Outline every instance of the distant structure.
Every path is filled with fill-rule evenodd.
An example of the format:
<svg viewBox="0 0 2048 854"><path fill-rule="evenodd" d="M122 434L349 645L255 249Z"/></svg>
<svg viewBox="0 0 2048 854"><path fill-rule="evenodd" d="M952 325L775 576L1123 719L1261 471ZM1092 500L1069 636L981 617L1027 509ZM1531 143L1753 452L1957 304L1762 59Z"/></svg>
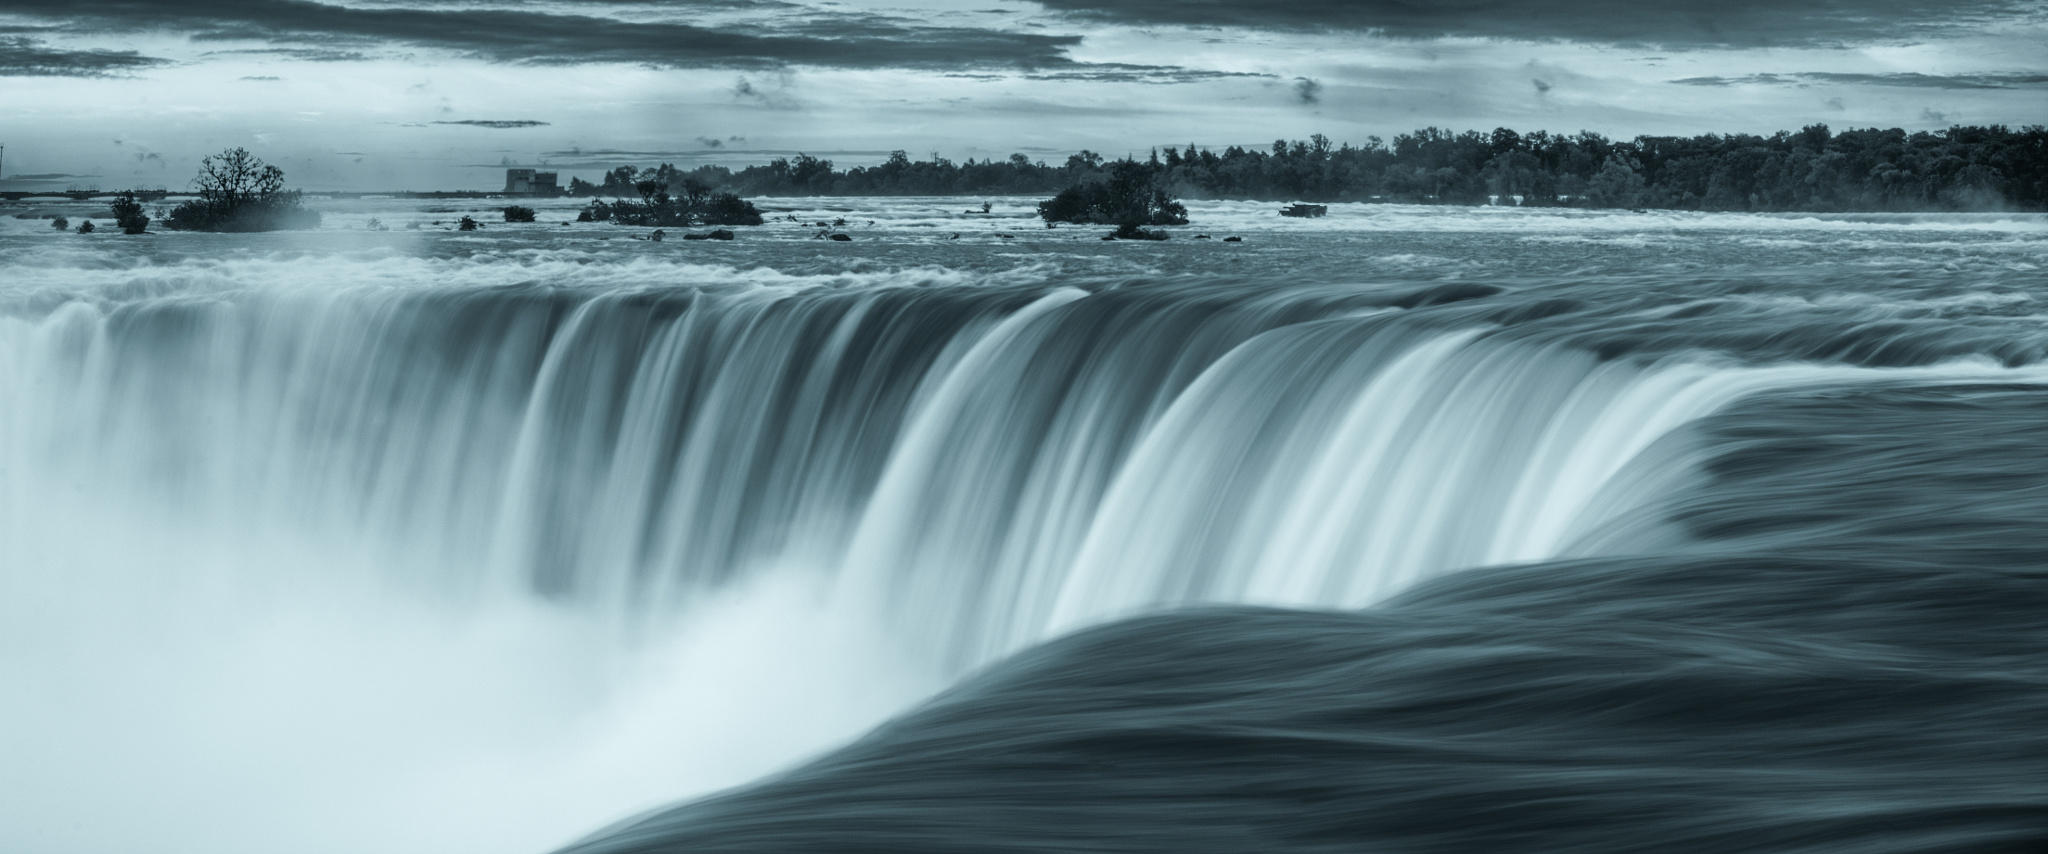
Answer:
<svg viewBox="0 0 2048 854"><path fill-rule="evenodd" d="M558 172L541 172L528 168L507 169L504 193L510 195L549 195L559 195Z"/></svg>

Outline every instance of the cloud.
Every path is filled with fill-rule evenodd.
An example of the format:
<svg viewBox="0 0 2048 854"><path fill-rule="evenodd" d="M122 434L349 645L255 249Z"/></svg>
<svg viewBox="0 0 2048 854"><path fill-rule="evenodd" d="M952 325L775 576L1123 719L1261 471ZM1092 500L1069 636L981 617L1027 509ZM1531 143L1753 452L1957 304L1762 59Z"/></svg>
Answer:
<svg viewBox="0 0 2048 854"><path fill-rule="evenodd" d="M550 126L551 122L535 120L443 120L431 122L435 125L444 125L465 126L498 129L513 129Z"/></svg>
<svg viewBox="0 0 2048 854"><path fill-rule="evenodd" d="M275 56L301 61L314 62L348 62L368 59L370 55L361 50L352 50L333 48L248 48L246 49L226 49L207 51L201 55L207 57L246 55Z"/></svg>
<svg viewBox="0 0 2048 854"><path fill-rule="evenodd" d="M736 101L775 110L793 110L802 106L792 91L795 86L795 76L786 69L776 75L776 86L771 89L755 83L749 77L741 76L736 79L731 91Z"/></svg>
<svg viewBox="0 0 2048 854"><path fill-rule="evenodd" d="M706 149L718 149L723 147L725 143L724 140L710 137L698 136L695 140Z"/></svg>
<svg viewBox="0 0 2048 854"><path fill-rule="evenodd" d="M264 75L257 75L255 76L245 76L238 78L243 81L262 82L275 82L283 80L280 76Z"/></svg>
<svg viewBox="0 0 2048 854"><path fill-rule="evenodd" d="M1163 84L1182 84L1234 78L1273 78L1270 74L1193 69L1181 67L1109 62L1080 64L1065 70L1032 72L1025 75L1028 79L1039 80ZM1000 79L1000 75L957 74L952 76Z"/></svg>
<svg viewBox="0 0 2048 854"><path fill-rule="evenodd" d="M446 50L498 61L550 64L612 62L664 67L777 68L792 64L852 68L1054 67L1073 64L1065 52L1080 42L1081 36L942 26L884 16L806 9L801 16L767 17L745 22L712 25L694 22L698 4L659 1L634 4L637 21L584 13L586 8L517 3L508 8L447 8L418 5L345 6L311 0L91 0L8 0L9 14L60 22L73 29L180 32L199 40L242 40L306 44L312 50L359 49L367 45L405 45ZM726 8L782 11L788 4L730 1ZM664 12L684 17L644 20Z"/></svg>
<svg viewBox="0 0 2048 854"><path fill-rule="evenodd" d="M1305 77L1297 77L1294 82L1293 90L1298 101L1303 104L1311 105L1319 103L1323 86L1320 81Z"/></svg>
<svg viewBox="0 0 2048 854"><path fill-rule="evenodd" d="M2048 74L2032 73L1987 73L1944 75L1932 75L1917 73L1865 73L1800 72L1796 73L1763 73L1734 77L1693 77L1669 81L1677 84L1699 86L1786 85L1800 86L1818 84L1855 85L1962 90L1977 89L2011 89L2048 87Z"/></svg>
<svg viewBox="0 0 2048 854"><path fill-rule="evenodd" d="M1412 0L1291 0L1282 4L1263 0L1037 0L1046 9L1092 19L1137 24L1243 27L1272 30L1323 30L1374 31L1393 38L1432 38L1462 36L1669 46L1677 48L1785 46L1918 38L1943 27L1987 26L2030 8L2027 0L1719 0L1711 5L1663 0L1439 0L1425 3Z"/></svg>
<svg viewBox="0 0 2048 854"><path fill-rule="evenodd" d="M67 50L52 47L39 40L22 37L0 38L0 76L98 78L124 76L131 72L167 64L169 60L145 56L133 51L87 50Z"/></svg>
<svg viewBox="0 0 2048 854"><path fill-rule="evenodd" d="M1921 119L1926 122L1937 124L1947 124L1949 121L1949 115L1945 112L1935 110L1931 108L1926 108L1922 110Z"/></svg>

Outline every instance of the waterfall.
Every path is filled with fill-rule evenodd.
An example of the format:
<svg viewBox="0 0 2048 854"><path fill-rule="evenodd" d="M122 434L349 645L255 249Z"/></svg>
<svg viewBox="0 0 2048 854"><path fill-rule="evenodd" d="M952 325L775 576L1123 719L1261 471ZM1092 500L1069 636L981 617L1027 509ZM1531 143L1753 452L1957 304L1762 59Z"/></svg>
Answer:
<svg viewBox="0 0 2048 854"><path fill-rule="evenodd" d="M1839 378L1855 369L1601 360L1581 350L1497 337L1486 327L1439 328L1390 312L1250 300L1071 290L779 289L574 292L529 287L437 292L378 290L155 299L103 307L77 302L0 328L0 454L9 477L1 501L16 576L62 549L45 532L117 508L131 518L224 540L255 531L343 548L392 582L452 601L537 596L645 622L763 567L811 566L834 596L917 618L905 628L956 665L977 662L1079 625L1163 605L1206 600L1356 608L1445 569L1571 556L1665 535L1651 510L1673 479L1687 476L1685 425L1751 392Z"/></svg>
<svg viewBox="0 0 2048 854"><path fill-rule="evenodd" d="M1704 357L1616 360L1487 325L1333 299L1197 289L795 283L696 288L508 286L183 289L15 309L0 322L0 668L45 701L32 725L0 743L39 779L118 788L135 803L161 799L167 837L225 844L218 805L163 783L238 757L214 778L226 798L291 828L325 824L326 799L379 792L380 828L402 827L408 797L490 783L493 812L533 817L504 827L506 841L563 840L624 809L740 781L856 733L967 668L1076 627L1194 601L1364 607L1435 573L1472 566L1673 546L1660 504L1690 477L1701 449L1687 426L1750 394L1866 378L1992 373L1973 366L1883 371L1823 365L1741 366ZM779 722L738 747L674 734L730 730L766 714ZM332 784L303 793L276 790L269 760ZM336 832L329 850L390 844ZM688 754L681 763L645 762L643 751Z"/></svg>

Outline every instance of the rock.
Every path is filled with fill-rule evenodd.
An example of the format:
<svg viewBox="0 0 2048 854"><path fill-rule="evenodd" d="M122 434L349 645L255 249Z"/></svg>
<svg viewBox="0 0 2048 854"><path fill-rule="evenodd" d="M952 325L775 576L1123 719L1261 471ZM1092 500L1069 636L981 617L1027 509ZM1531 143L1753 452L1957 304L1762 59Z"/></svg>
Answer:
<svg viewBox="0 0 2048 854"><path fill-rule="evenodd" d="M734 240L736 236L735 233L727 229L716 229L708 234L709 239L716 240Z"/></svg>
<svg viewBox="0 0 2048 854"><path fill-rule="evenodd" d="M1243 242L1243 238L1236 236L1230 236L1223 239L1223 242L1239 243Z"/></svg>
<svg viewBox="0 0 2048 854"><path fill-rule="evenodd" d="M1203 240L1207 240L1212 238L1208 235L1204 234L1198 234L1192 239Z"/></svg>
<svg viewBox="0 0 2048 854"><path fill-rule="evenodd" d="M657 229L651 234L649 239L654 242L662 242L665 238L665 230Z"/></svg>
<svg viewBox="0 0 2048 854"><path fill-rule="evenodd" d="M849 235L842 233L834 233L827 238L834 241L846 242L850 242L853 238Z"/></svg>

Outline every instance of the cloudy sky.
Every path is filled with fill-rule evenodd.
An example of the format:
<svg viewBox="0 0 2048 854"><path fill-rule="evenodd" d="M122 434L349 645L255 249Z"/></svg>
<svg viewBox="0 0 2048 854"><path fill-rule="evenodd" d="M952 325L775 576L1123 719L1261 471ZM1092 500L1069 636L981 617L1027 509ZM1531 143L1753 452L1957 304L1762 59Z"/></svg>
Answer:
<svg viewBox="0 0 2048 854"><path fill-rule="evenodd" d="M801 149L846 164L878 161L891 149L961 158L1023 153L1056 162L1080 147L1115 156L1163 144L1252 145L1319 132L1347 141L1428 126L1640 133L1765 132L1813 123L1929 129L1959 124L2048 122L2048 0L883 0L0 0L0 186L186 186L202 153L242 144L286 168L294 184L314 188L495 188L506 165L540 165L589 176L617 163L752 163Z"/></svg>

